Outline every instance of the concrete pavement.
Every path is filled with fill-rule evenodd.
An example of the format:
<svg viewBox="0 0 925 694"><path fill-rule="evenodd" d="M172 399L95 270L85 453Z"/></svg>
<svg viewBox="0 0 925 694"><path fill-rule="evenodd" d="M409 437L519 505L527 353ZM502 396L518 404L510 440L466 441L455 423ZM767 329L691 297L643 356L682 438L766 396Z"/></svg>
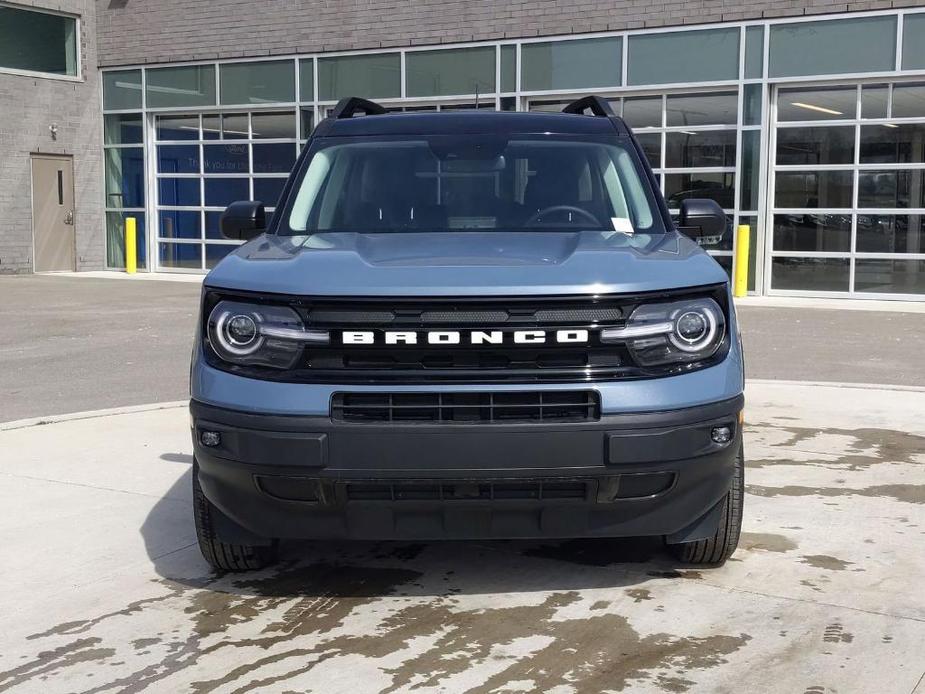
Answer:
<svg viewBox="0 0 925 694"><path fill-rule="evenodd" d="M721 570L691 570L675 565L656 541L298 544L285 545L282 565L254 575L218 578L209 573L194 544L189 495L190 447L183 405L51 422L0 425L0 544L6 551L0 578L0 692L365 692L369 691L502 692L869 692L907 694L924 691L925 595L920 587L925 571L925 425L924 391L752 383L748 391L746 530L736 556Z"/></svg>

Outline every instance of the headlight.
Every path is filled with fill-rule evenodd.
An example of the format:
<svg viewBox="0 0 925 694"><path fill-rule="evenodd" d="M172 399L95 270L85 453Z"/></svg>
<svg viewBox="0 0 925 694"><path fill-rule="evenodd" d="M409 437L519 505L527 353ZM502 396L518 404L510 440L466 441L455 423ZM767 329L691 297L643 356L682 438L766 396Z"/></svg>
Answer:
<svg viewBox="0 0 925 694"><path fill-rule="evenodd" d="M704 360L714 355L722 345L725 335L725 321L722 310L713 299L701 298L662 304L644 304L635 309L624 327L602 330L601 337L602 342L624 342L636 362L641 366L656 366L676 363L681 364Z"/></svg>
<svg viewBox="0 0 925 694"><path fill-rule="evenodd" d="M207 339L215 354L221 359L235 364L265 366L283 369L294 367L306 344L326 344L330 338L327 332L306 330L298 314L291 307L256 304L236 301L220 301L212 310L208 318Z"/></svg>

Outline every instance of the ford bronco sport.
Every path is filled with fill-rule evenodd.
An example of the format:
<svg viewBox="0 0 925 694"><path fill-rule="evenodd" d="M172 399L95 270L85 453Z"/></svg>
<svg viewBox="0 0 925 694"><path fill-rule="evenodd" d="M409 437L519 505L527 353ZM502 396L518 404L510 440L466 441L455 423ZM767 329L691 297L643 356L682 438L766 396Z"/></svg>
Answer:
<svg viewBox="0 0 925 694"><path fill-rule="evenodd" d="M683 562L720 566L737 547L743 504L743 359L727 275L695 240L725 233L727 218L713 200L681 200L676 225L633 133L601 97L585 97L557 113L456 112L396 114L362 98L343 99L312 133L269 220L260 201L235 202L221 216L223 235L249 241L221 261L205 279L191 372L195 520L201 551L213 568L227 571L259 568L274 560L279 539L542 538L661 536Z"/></svg>

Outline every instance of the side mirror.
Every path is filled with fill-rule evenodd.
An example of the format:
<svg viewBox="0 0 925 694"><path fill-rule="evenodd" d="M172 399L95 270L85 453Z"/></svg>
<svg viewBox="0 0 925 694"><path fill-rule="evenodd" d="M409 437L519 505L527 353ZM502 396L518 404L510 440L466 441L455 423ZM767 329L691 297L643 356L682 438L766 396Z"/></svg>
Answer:
<svg viewBox="0 0 925 694"><path fill-rule="evenodd" d="M687 199L680 202L680 216L678 226L679 232L696 241L704 237L720 237L726 232L727 224L726 214L717 202L711 199Z"/></svg>
<svg viewBox="0 0 925 694"><path fill-rule="evenodd" d="M231 203L220 216L220 229L223 236L228 239L235 240L249 240L263 233L266 227L266 221L264 204L259 201L239 201Z"/></svg>

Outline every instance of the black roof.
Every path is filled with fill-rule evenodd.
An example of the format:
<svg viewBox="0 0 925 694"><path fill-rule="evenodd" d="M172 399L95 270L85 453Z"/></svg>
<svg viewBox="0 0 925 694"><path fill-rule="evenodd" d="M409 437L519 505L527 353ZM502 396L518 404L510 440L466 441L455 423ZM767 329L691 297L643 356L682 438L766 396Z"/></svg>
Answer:
<svg viewBox="0 0 925 694"><path fill-rule="evenodd" d="M470 109L457 111L427 112L401 112L341 118L325 118L313 132L312 137L339 137L405 134L429 135L438 134L476 134L480 133L521 134L553 133L558 134L611 134L626 135L630 131L620 118L566 113L534 112L502 112Z"/></svg>

